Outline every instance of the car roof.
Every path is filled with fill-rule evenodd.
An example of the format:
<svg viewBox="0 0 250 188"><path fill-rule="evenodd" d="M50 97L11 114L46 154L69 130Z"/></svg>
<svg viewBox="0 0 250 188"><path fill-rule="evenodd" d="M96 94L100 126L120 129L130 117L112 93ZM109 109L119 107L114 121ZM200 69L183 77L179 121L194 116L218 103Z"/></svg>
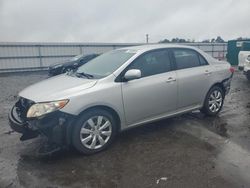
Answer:
<svg viewBox="0 0 250 188"><path fill-rule="evenodd" d="M143 52L156 49L167 48L182 48L193 49L197 50L197 48L190 46L184 45L168 44L153 44L149 45L146 45L134 46L122 48L124 50L133 50Z"/></svg>
<svg viewBox="0 0 250 188"><path fill-rule="evenodd" d="M180 48L191 49L196 51L200 53L199 54L203 55L203 57L205 57L207 61L212 62L218 61L215 59L210 55L206 53L198 48L192 46L188 46L188 42L186 45L172 44L152 44L148 45L148 44L137 46L133 46L124 48L120 48L120 49L127 50L135 51L135 53L140 54L141 54L148 51L153 50L165 48ZM118 48L117 50L119 50Z"/></svg>

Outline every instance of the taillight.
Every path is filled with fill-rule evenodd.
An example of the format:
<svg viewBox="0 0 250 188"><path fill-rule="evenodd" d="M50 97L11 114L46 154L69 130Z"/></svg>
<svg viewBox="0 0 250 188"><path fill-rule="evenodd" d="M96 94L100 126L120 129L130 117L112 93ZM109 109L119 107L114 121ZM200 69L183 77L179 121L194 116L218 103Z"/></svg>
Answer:
<svg viewBox="0 0 250 188"><path fill-rule="evenodd" d="M233 73L235 72L235 69L232 67L230 67L229 70L232 74Z"/></svg>

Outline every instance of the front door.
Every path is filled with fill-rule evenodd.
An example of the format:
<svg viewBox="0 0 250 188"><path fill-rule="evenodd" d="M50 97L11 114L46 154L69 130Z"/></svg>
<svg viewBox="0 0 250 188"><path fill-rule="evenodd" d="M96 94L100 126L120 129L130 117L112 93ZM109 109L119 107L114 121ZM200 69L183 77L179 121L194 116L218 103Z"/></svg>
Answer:
<svg viewBox="0 0 250 188"><path fill-rule="evenodd" d="M139 69L142 74L141 78L122 83L122 88L124 108L126 120L128 125L134 124L151 119L155 117L167 114L176 110L177 100L177 90L176 73L177 72L173 71L168 52L166 49L161 49L148 52L140 56L134 61L130 64L127 70L134 69Z"/></svg>

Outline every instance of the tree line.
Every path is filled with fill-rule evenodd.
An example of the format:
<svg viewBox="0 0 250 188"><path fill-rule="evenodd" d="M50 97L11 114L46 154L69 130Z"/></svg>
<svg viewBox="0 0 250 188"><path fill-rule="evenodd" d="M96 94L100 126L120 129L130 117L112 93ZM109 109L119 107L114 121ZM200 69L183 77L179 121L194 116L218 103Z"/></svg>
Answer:
<svg viewBox="0 0 250 188"><path fill-rule="evenodd" d="M191 43L195 42L210 43L221 43L228 42L224 40L221 36L217 36L217 38L207 39L200 41L195 41L193 38L192 40L188 39L178 38L174 38L170 40L166 39L159 41L159 43ZM238 37L236 40L246 40L248 39L249 41L249 38Z"/></svg>

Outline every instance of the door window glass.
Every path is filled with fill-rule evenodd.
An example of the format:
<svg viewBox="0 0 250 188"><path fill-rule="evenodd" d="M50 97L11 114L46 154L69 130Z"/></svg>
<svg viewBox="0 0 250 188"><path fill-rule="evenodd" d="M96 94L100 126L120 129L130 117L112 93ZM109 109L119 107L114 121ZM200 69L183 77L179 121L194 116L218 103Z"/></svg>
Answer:
<svg viewBox="0 0 250 188"><path fill-rule="evenodd" d="M171 64L169 56L167 50L159 50L155 51L149 52L139 57L133 62L129 68L130 69L137 69L141 70L142 77L144 77L162 73L169 71L171 71Z"/></svg>
<svg viewBox="0 0 250 188"><path fill-rule="evenodd" d="M200 65L208 65L207 61L203 58L205 57L203 57L200 55L199 54Z"/></svg>
<svg viewBox="0 0 250 188"><path fill-rule="evenodd" d="M200 66L200 63L198 55L195 51L187 49L175 49L174 48L173 53L175 60L177 68L178 69L182 69L194 67Z"/></svg>

